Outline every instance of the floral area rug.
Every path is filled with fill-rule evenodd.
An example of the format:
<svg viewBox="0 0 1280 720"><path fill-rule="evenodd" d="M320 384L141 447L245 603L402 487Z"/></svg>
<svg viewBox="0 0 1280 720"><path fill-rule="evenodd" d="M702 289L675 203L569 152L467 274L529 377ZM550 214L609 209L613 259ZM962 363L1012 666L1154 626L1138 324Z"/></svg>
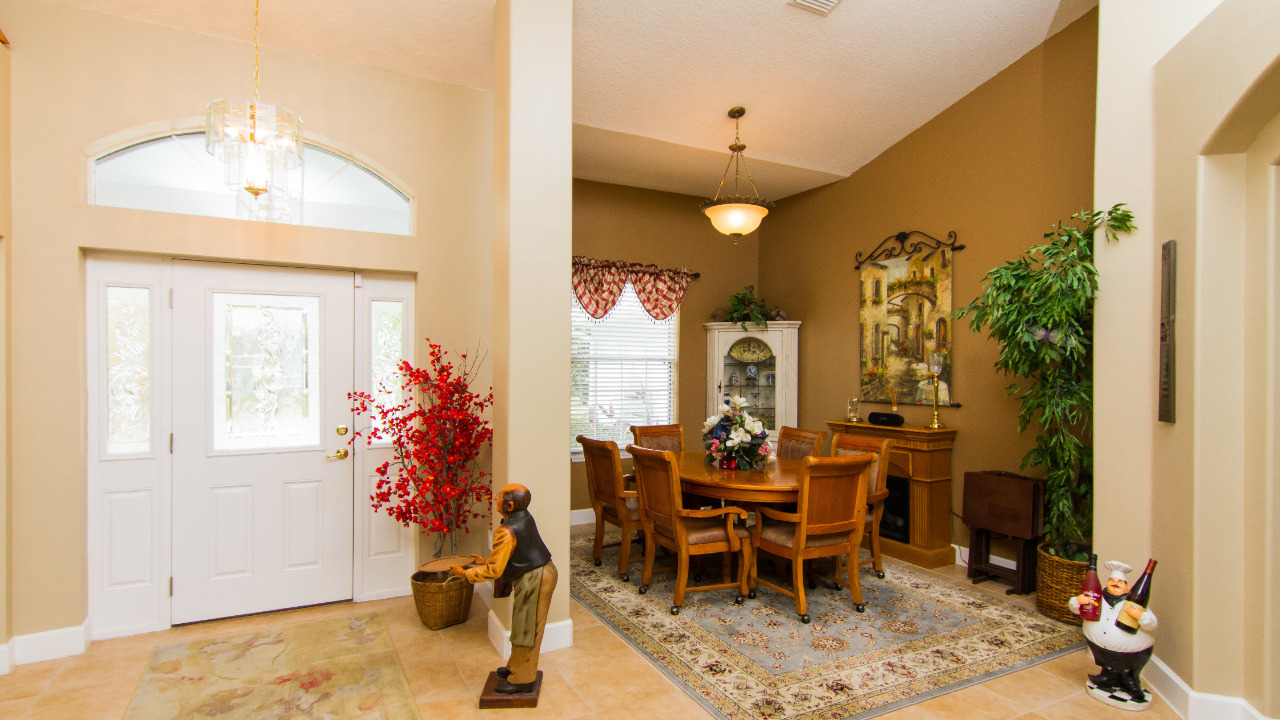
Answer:
<svg viewBox="0 0 1280 720"><path fill-rule="evenodd" d="M617 631L715 716L731 720L868 718L1066 654L1084 646L1078 629L986 594L915 571L910 565L885 558L886 579L880 580L865 566L861 575L866 613L855 613L847 589L833 590L825 580L807 594L810 624L801 624L792 599L761 585L757 597L735 607L736 589L690 593L679 616L670 615L674 584L674 573L655 574L647 595L638 594L641 564L632 564L629 584L617 574L617 548L606 550L601 568L593 566L591 534L575 535L571 541L571 595ZM708 570L718 576L720 563L711 555ZM759 572L768 575L768 562L761 562Z"/></svg>
<svg viewBox="0 0 1280 720"><path fill-rule="evenodd" d="M396 651L379 614L325 620L157 647L123 720L161 720L214 717L223 720L331 719L358 720L417 719L419 715Z"/></svg>

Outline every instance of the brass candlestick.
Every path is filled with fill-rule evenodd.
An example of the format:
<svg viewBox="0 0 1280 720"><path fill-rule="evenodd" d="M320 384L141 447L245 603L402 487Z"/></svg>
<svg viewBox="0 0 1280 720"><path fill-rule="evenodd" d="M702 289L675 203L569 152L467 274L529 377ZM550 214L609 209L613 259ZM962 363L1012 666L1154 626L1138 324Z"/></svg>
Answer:
<svg viewBox="0 0 1280 720"><path fill-rule="evenodd" d="M938 429L942 427L939 421L938 409L939 387L939 374L930 371L933 386L932 421L929 427L932 429Z"/></svg>

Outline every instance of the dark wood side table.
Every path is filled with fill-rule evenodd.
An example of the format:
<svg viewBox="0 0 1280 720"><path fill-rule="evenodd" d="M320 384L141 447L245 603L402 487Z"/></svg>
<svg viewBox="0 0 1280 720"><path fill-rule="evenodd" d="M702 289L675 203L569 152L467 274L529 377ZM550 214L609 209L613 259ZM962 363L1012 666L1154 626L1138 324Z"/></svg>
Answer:
<svg viewBox="0 0 1280 720"><path fill-rule="evenodd" d="M1042 538L1043 530L1044 480L1001 471L965 472L962 505L962 519L970 528L968 576L976 584L993 576L1009 580L1014 584L1005 594L1025 594L1036 590L1036 549ZM993 564L990 560L990 537L992 532L1010 536L1018 546L1016 567L1012 569Z"/></svg>
<svg viewBox="0 0 1280 720"><path fill-rule="evenodd" d="M905 543L881 536L881 553L928 568L954 564L956 559L951 536L951 455L956 430L947 428L933 429L927 427L906 425L895 427L873 425L866 422L825 421L831 431L890 438L896 443L889 453L889 475L909 479L909 542Z"/></svg>

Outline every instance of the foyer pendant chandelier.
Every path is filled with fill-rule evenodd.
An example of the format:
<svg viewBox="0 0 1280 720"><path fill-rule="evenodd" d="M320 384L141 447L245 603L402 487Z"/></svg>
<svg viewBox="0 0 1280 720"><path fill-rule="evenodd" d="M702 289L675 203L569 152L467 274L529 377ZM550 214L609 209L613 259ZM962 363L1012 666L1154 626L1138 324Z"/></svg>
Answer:
<svg viewBox="0 0 1280 720"><path fill-rule="evenodd" d="M735 142L728 147L732 153L714 198L701 202L701 208L718 231L734 238L735 242L741 236L755 231L773 203L760 198L743 153L746 147L740 140L740 118L745 115L745 108L738 106L730 109L727 115L735 120ZM744 198L739 192L740 172L745 169L753 196ZM730 168L734 171L733 196L721 196Z"/></svg>
<svg viewBox="0 0 1280 720"><path fill-rule="evenodd" d="M207 105L206 150L223 163L226 184L237 195L237 215L250 219L289 223L300 223L302 172L302 122L296 114L272 104L261 103L259 95L259 0L254 0L254 79L252 101L216 99Z"/></svg>

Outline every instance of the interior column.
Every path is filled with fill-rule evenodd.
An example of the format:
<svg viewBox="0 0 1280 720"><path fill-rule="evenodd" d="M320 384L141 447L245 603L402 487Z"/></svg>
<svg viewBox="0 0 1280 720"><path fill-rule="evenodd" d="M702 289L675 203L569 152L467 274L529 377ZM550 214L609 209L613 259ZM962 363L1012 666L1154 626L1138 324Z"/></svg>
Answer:
<svg viewBox="0 0 1280 720"><path fill-rule="evenodd" d="M542 652L568 646L573 641L569 616L569 374L572 181L572 0L498 0L495 9L495 167L494 320L495 324L494 489L512 481L526 485L532 493L531 511L561 575L551 606ZM509 629L510 603L501 600L493 605L490 638L504 652L494 621Z"/></svg>

